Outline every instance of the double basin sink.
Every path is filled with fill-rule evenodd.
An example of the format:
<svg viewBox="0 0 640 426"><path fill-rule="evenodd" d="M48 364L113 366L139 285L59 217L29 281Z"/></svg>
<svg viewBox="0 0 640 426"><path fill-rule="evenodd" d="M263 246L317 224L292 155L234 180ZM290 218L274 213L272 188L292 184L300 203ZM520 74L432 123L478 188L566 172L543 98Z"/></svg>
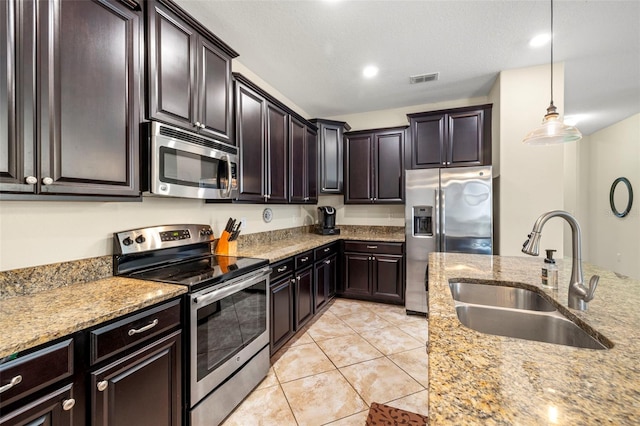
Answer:
<svg viewBox="0 0 640 426"><path fill-rule="evenodd" d="M449 285L455 304L458 320L467 327L483 333L590 349L610 349L614 344L595 330L587 331L561 313L555 304L536 291L493 283L489 284L470 280L451 280Z"/></svg>

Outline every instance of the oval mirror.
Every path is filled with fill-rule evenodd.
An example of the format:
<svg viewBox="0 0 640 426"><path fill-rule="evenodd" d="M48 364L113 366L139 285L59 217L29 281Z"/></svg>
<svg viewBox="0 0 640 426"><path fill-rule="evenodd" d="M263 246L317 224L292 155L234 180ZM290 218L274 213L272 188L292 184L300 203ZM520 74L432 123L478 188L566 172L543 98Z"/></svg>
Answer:
<svg viewBox="0 0 640 426"><path fill-rule="evenodd" d="M618 177L612 184L610 191L610 207L615 216L622 218L628 215L631 209L633 202L633 192L631 184L627 178L623 177ZM621 183L624 185L619 185Z"/></svg>

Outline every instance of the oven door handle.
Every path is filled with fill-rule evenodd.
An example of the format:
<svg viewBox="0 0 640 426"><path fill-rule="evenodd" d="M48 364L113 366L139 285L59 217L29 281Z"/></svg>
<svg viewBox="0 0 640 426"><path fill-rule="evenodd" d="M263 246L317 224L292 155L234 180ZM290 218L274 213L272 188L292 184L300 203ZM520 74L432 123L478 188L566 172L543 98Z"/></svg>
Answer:
<svg viewBox="0 0 640 426"><path fill-rule="evenodd" d="M237 292L253 285L266 277L270 274L271 270L268 266L260 270L260 272L252 275L236 283L232 284L226 286L201 295L194 295L192 299L195 304L208 304L214 302Z"/></svg>

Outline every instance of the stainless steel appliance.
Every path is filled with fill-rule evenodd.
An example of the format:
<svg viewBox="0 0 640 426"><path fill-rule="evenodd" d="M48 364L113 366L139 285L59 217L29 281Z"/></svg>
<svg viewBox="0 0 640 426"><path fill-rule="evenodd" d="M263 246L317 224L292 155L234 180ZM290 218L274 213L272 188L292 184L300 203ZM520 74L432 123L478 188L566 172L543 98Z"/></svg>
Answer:
<svg viewBox="0 0 640 426"><path fill-rule="evenodd" d="M410 313L427 313L428 281L428 256L430 252L446 252L492 254L492 221L492 170L490 166L473 167L413 170L406 170L406 202L405 206L406 260L406 310Z"/></svg>
<svg viewBox="0 0 640 426"><path fill-rule="evenodd" d="M188 286L185 321L188 325L187 342L187 367L185 371L187 400L185 418L194 426L219 424L266 375L269 368L269 268L267 260L260 259L212 255L213 233L209 225L170 225L119 232L114 234L114 274L148 280Z"/></svg>
<svg viewBox="0 0 640 426"><path fill-rule="evenodd" d="M237 176L238 148L201 135L156 122L143 124L142 138L146 141L146 147L142 150L141 177L142 191L161 196L218 200L229 200L237 197L238 187Z"/></svg>

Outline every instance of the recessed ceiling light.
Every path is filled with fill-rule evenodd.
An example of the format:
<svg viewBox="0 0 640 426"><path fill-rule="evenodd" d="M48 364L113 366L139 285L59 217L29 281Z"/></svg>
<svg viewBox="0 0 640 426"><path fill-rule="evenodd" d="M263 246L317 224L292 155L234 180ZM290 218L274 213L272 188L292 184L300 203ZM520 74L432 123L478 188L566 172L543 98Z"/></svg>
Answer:
<svg viewBox="0 0 640 426"><path fill-rule="evenodd" d="M529 43L530 47L540 47L546 45L551 39L551 35L547 33L543 34L541 34L536 36L531 39Z"/></svg>
<svg viewBox="0 0 640 426"><path fill-rule="evenodd" d="M379 70L378 67L377 67L373 65L368 65L370 66L366 66L363 70L363 76L367 78L371 78L377 75Z"/></svg>

